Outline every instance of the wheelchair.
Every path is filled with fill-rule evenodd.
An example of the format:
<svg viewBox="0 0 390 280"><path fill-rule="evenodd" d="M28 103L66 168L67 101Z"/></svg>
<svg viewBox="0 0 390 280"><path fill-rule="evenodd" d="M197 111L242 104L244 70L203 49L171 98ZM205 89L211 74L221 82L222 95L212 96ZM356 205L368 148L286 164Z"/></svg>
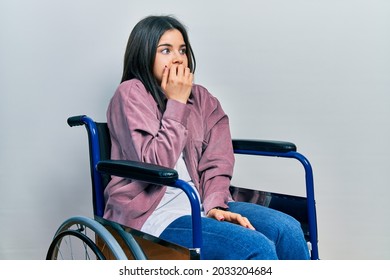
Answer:
<svg viewBox="0 0 390 280"><path fill-rule="evenodd" d="M88 136L93 205L93 218L82 216L71 217L62 223L55 233L46 255L46 260L71 259L103 260L110 259L161 260L165 259L182 260L196 260L201 258L202 243L201 224L201 216L198 197L194 190L188 183L179 179L176 170L156 165L140 162L132 161L110 160L111 142L107 123L96 122L86 115L68 117L67 122L69 126L85 126ZM181 188L189 198L192 210L192 225L193 229L192 248L186 248L103 218L105 204L103 195L104 189L110 180L111 175L142 181L158 185L163 185ZM298 160L304 166L305 174L306 196L297 196L285 194L260 191L242 187L230 186L230 190L234 200L255 203L287 213L297 219L300 223L307 242L312 260L319 260L316 209L314 193L313 171L309 160L298 152L295 144L289 142L256 140L233 140L234 154L274 157L290 158Z"/></svg>

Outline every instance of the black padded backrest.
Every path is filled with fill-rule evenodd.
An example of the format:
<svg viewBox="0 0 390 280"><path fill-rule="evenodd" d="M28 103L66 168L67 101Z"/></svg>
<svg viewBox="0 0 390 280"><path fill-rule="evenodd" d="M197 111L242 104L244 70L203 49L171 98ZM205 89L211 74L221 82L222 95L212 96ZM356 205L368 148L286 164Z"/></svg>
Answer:
<svg viewBox="0 0 390 280"><path fill-rule="evenodd" d="M97 129L98 137L99 141L100 159L102 160L106 160L110 159L111 147L111 142L109 130L107 124L108 123L101 123L95 122ZM103 188L105 188L111 179L110 175L105 174L101 174Z"/></svg>

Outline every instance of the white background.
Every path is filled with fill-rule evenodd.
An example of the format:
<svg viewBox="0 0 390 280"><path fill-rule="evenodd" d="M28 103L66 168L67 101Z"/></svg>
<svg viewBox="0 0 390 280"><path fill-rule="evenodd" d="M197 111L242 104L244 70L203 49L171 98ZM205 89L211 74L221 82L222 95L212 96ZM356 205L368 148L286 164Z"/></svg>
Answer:
<svg viewBox="0 0 390 280"><path fill-rule="evenodd" d="M1 0L0 8L0 259L43 259L55 231L62 221L74 215L92 216L87 139L84 127L69 128L66 123L67 116L86 114L98 121L105 121L106 107L121 77L123 55L129 33L136 22L149 14L173 14L187 26L197 61L196 82L206 86L221 102L230 117L233 137L285 140L296 143L299 151L309 158L314 170L318 218L320 258L325 259L390 259L390 150L390 1L320 0L195 1L63 0ZM261 160L254 174L236 175L256 187L298 194L303 194L301 167L290 160ZM236 168L243 173L255 169L251 162Z"/></svg>

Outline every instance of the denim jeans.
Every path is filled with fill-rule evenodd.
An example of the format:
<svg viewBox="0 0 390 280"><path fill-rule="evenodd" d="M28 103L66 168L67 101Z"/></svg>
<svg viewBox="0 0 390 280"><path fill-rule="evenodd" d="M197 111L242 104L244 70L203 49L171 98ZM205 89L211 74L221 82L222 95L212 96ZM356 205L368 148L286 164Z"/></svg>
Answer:
<svg viewBox="0 0 390 280"><path fill-rule="evenodd" d="M229 211L241 214L242 216L247 217L256 230L251 230L238 225L205 217L202 218L203 246L201 252L201 259L215 259L220 260L224 259L235 260L253 260L257 259L266 260L285 259L283 260L304 259L309 259L310 257L306 241L305 240L299 222L290 216L278 211L258 205L244 202L231 202L229 205ZM191 216L183 216L172 222L161 234L159 238L187 247L192 247L192 233Z"/></svg>

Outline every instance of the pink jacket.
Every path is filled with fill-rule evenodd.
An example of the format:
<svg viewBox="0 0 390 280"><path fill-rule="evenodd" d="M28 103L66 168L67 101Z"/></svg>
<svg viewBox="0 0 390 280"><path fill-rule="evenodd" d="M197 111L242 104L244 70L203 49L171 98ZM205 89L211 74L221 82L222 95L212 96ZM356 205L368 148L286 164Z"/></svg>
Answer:
<svg viewBox="0 0 390 280"><path fill-rule="evenodd" d="M166 110L162 115L154 99L139 80L133 79L120 84L110 102L107 113L107 121L111 136L112 145L111 154L111 159L134 160L156 164L172 168L174 167L182 151L188 171L200 195L206 213L214 207L227 207L227 202L232 200L229 192L230 180L233 172L234 158L228 118L217 99L210 94L204 87L197 85L193 86L190 98L186 105L171 99L167 100ZM164 194L166 187L157 186L116 177L113 177L105 191L106 207L104 217L122 224L139 229L158 205Z"/></svg>

